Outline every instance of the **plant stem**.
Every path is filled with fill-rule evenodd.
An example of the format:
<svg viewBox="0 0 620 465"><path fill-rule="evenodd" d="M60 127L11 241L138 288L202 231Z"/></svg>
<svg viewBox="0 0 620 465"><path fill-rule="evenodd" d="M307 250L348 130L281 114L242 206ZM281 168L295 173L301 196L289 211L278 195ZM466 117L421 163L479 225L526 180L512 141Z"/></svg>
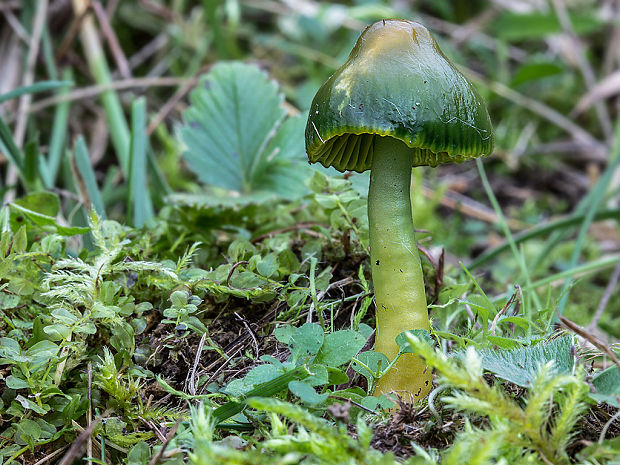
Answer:
<svg viewBox="0 0 620 465"><path fill-rule="evenodd" d="M411 171L413 151L403 143L393 138L376 136L375 141L368 201L372 274L376 301L376 339L375 350L384 354L391 360L400 352L395 338L402 332L414 329L429 329L429 323L422 270L415 239L410 196ZM395 391L406 401L413 402L427 395L431 387L431 372L420 358L411 354L405 354L397 362L379 381L376 390L377 394Z"/></svg>
<svg viewBox="0 0 620 465"><path fill-rule="evenodd" d="M107 116L112 141L121 167L124 175L128 176L129 166L130 131L119 99L114 90L106 90L100 95ZM81 31L81 40L90 69L97 83L104 86L111 83L112 79L99 38L92 14L87 13L83 21ZM79 17L86 12L88 5L87 0L72 0L75 16Z"/></svg>

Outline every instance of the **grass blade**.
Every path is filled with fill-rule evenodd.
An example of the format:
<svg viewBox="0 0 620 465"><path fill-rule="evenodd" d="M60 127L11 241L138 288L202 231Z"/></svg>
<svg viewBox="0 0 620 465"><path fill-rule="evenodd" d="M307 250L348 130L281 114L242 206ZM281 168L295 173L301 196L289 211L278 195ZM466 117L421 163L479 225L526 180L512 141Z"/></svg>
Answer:
<svg viewBox="0 0 620 465"><path fill-rule="evenodd" d="M528 285L528 288L535 289L562 279L568 279L570 283L574 280L574 276L578 274L583 274L590 273L615 266L620 261L620 257L616 256L602 258L586 263L582 265L576 266L555 274L546 277L536 281Z"/></svg>
<svg viewBox="0 0 620 465"><path fill-rule="evenodd" d="M14 99L26 94L31 94L43 92L64 87L71 87L74 83L69 80L64 81L43 81L30 85L20 87L14 90L0 95L0 104L12 99Z"/></svg>
<svg viewBox="0 0 620 465"><path fill-rule="evenodd" d="M79 136L75 142L74 155L75 164L80 178L75 180L75 185L84 187L90 203L101 218L106 219L105 210L100 191L98 187L85 142L82 136Z"/></svg>
<svg viewBox="0 0 620 465"><path fill-rule="evenodd" d="M562 229L571 227L579 224L584 220L585 213L571 215L544 223L525 230L513 235L513 240L516 245L520 244L537 237ZM492 248L488 249L473 260L468 264L468 268L472 270L477 268L504 252L510 249L510 243L506 241L501 244ZM595 215L593 220L597 221L620 218L620 209L607 209L598 211Z"/></svg>
<svg viewBox="0 0 620 465"><path fill-rule="evenodd" d="M591 191L590 201L585 209L585 215L577 236L569 264L569 268L576 268L589 228L610 184L614 173L620 164L620 119L617 120L614 134L614 138L608 164L602 175ZM558 305L558 314L562 314L568 300L569 290L572 283L572 278L567 278L562 288L562 297Z"/></svg>
<svg viewBox="0 0 620 465"><path fill-rule="evenodd" d="M46 187L49 188L53 187L60 167L62 155L64 152L65 140L67 132L70 103L67 101L61 102L56 107L49 146L47 162L44 164L45 169L40 173ZM69 86L63 86L58 89L57 95L68 95L70 88ZM70 68L63 71L63 78L69 82L72 78L72 72Z"/></svg>
<svg viewBox="0 0 620 465"><path fill-rule="evenodd" d="M287 389L289 382L295 380L302 380L311 375L305 367L300 367L294 370L286 372L272 380L261 384L246 393L245 398L256 397L272 397L282 390ZM213 411L213 418L219 423L224 421L242 411L246 405L245 401L231 401L219 407Z"/></svg>
<svg viewBox="0 0 620 465"><path fill-rule="evenodd" d="M88 12L89 2L85 0L74 0L73 3L76 17L81 17L84 13L81 29L81 42L91 71L97 83L104 86L112 83L112 78L99 37L92 14ZM129 168L129 155L130 133L120 100L114 90L107 90L102 93L100 98L104 107L113 145L123 173L127 175Z"/></svg>
<svg viewBox="0 0 620 465"><path fill-rule="evenodd" d="M11 164L14 165L20 177L23 179L24 161L24 156L20 149L17 146L9 128L0 116L0 139L6 148L7 150L5 154Z"/></svg>
<svg viewBox="0 0 620 465"><path fill-rule="evenodd" d="M39 180L40 154L38 144L36 140L31 140L25 145L24 152L24 180L28 190L34 189Z"/></svg>
<svg viewBox="0 0 620 465"><path fill-rule="evenodd" d="M128 220L132 222L135 227L143 227L154 215L153 208L147 185L147 162L146 153L147 147L146 124L146 100L142 97L137 99L132 103L131 112L131 135L129 177Z"/></svg>
<svg viewBox="0 0 620 465"><path fill-rule="evenodd" d="M515 242L504 216L498 201L493 192L485 172L484 165L479 157L476 161L479 174L488 197L498 218L499 223L503 231L510 248L521 270L521 273L528 286L531 285L531 278L522 253L518 250ZM537 295L534 291L531 295L533 302L536 308L541 308L540 302ZM525 314L529 320L531 320L530 305L524 306Z"/></svg>

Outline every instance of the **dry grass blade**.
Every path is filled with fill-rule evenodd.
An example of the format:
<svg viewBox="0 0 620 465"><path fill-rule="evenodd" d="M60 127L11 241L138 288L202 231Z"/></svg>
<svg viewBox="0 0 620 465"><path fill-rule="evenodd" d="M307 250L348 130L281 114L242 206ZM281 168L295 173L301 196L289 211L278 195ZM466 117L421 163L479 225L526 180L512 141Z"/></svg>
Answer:
<svg viewBox="0 0 620 465"><path fill-rule="evenodd" d="M1 4L0 5L0 11L9 11L13 9L17 9L21 7L21 0L4 0L6 1Z"/></svg>
<svg viewBox="0 0 620 465"><path fill-rule="evenodd" d="M599 101L606 98L611 97L620 93L620 70L619 70L607 76L586 93L579 101L571 113L572 116L576 116L585 111L594 104Z"/></svg>
<svg viewBox="0 0 620 465"><path fill-rule="evenodd" d="M131 72L129 64L116 35L110 23L106 12L99 1L94 1L91 5L96 15L104 35L108 43L111 52L117 64L119 72L124 79L131 79Z"/></svg>
<svg viewBox="0 0 620 465"><path fill-rule="evenodd" d="M479 220L489 223L495 224L499 221L497 215L493 210L474 200L455 191L447 190L439 201L442 206ZM511 230L520 230L526 227L524 223L518 220L510 218L505 218ZM426 198L432 199L437 195L434 191L423 185L422 192Z"/></svg>
<svg viewBox="0 0 620 465"><path fill-rule="evenodd" d="M617 283L620 278L620 261L614 271L607 285L598 307L591 323L590 324L588 329L591 331L596 327L607 305L615 287L616 287Z"/></svg>
<svg viewBox="0 0 620 465"><path fill-rule="evenodd" d="M583 45L576 35L569 15L565 4L563 0L553 0L552 3L560 23L565 33L569 38L571 43L571 47L576 55L577 63L587 88L589 91L595 86L595 74L586 57ZM596 113L602 130L607 140L611 139L613 132L611 120L606 107L598 101L595 105Z"/></svg>
<svg viewBox="0 0 620 465"><path fill-rule="evenodd" d="M528 97L497 81L489 81L479 74L468 68L458 67L469 78L485 86L498 95L538 115L562 129L579 141L592 145L593 149L604 154L608 153L605 145L598 140L587 131L554 109L533 98Z"/></svg>
<svg viewBox="0 0 620 465"><path fill-rule="evenodd" d="M31 465L43 465L43 464L51 462L53 458L62 453L66 450L68 446L64 446L64 447L58 449L48 454L33 464Z"/></svg>
<svg viewBox="0 0 620 465"><path fill-rule="evenodd" d="M125 80L118 80L109 84L88 86L77 89L69 93L40 100L30 107L30 113L34 113L63 102L80 100L89 98L96 97L105 92L112 90L125 90L134 88L162 86L160 87L177 86L186 83L189 79L170 77L154 77L150 78L136 78Z"/></svg>
<svg viewBox="0 0 620 465"><path fill-rule="evenodd" d="M170 112L172 112L175 107L185 96L189 92L198 84L198 77L195 77L189 80L180 87L175 93L161 108L149 124L147 130L147 135L151 135L154 130L161 124Z"/></svg>
<svg viewBox="0 0 620 465"><path fill-rule="evenodd" d="M91 422L79 435L73 443L62 459L59 463L59 465L70 465L77 459L81 456L94 430L101 420L101 418L96 418L95 421Z"/></svg>
<svg viewBox="0 0 620 465"><path fill-rule="evenodd" d="M620 371L620 362L610 347L600 341L593 335L589 332L565 317L560 315L558 315L560 322L569 329L585 339L591 343L596 347L603 352L615 363Z"/></svg>
<svg viewBox="0 0 620 465"><path fill-rule="evenodd" d="M28 52L25 71L22 83L23 86L30 86L34 81L35 66L39 51L40 42L44 27L48 8L48 0L40 0L37 5L33 21L32 32L28 45ZM29 109L32 98L31 93L26 93L20 97L14 132L14 139L16 144L21 147L25 138ZM6 184L10 186L16 183L18 175L17 169L14 165L10 165L6 175ZM13 201L15 193L13 189L5 194L4 201L6 202Z"/></svg>
<svg viewBox="0 0 620 465"><path fill-rule="evenodd" d="M161 449L152 458L147 465L155 465L159 462L163 455L167 447L174 436L175 435L181 420L178 420L176 424L169 431L166 436L166 441L162 445Z"/></svg>

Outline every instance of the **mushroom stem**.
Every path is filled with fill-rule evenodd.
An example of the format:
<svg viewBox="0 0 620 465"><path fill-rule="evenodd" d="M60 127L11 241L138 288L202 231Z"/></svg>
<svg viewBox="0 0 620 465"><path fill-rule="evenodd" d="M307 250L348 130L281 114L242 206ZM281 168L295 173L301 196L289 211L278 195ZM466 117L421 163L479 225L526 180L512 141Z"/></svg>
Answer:
<svg viewBox="0 0 620 465"><path fill-rule="evenodd" d="M399 353L395 339L401 332L414 329L429 329L429 323L422 270L415 239L410 196L411 171L413 150L395 138L375 136L368 201L372 276L375 291L376 311L376 337L375 350L384 354L391 360ZM426 396L431 388L431 374L423 360L412 354L404 354L385 376L379 380L375 393L380 394L395 391L407 402L414 402Z"/></svg>

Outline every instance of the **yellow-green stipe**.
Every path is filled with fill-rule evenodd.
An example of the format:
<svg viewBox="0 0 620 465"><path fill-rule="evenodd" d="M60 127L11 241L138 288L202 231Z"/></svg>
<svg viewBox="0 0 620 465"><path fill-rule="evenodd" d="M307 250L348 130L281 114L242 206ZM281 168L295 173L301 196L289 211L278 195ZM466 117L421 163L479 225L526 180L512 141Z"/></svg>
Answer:
<svg viewBox="0 0 620 465"><path fill-rule="evenodd" d="M435 166L445 163L458 163L491 153L493 145L493 130L486 106L474 87L445 56L428 30L418 22L396 19L385 19L368 26L359 37L347 60L318 90L310 107L305 135L306 149L309 161L342 171L351 170L361 172L371 169L369 208L372 273L376 298L377 318L376 350L392 359L399 353L395 337L403 331L414 329L429 329L422 272L414 236L409 195L411 166ZM431 373L416 355L405 354L378 383L376 394L397 391L407 402L414 402L426 396L431 387Z"/></svg>
<svg viewBox="0 0 620 465"><path fill-rule="evenodd" d="M384 354L391 360L398 354L398 347L394 339L402 332L413 329L429 329L429 323L422 270L414 234L410 196L411 169L414 150L393 137L375 137L368 202L372 275L375 292L376 308L376 335L375 350ZM402 396L405 401L414 402L426 396L432 387L431 372L420 358L412 354L404 354L385 376L380 379L375 392L376 395L393 391Z"/></svg>

